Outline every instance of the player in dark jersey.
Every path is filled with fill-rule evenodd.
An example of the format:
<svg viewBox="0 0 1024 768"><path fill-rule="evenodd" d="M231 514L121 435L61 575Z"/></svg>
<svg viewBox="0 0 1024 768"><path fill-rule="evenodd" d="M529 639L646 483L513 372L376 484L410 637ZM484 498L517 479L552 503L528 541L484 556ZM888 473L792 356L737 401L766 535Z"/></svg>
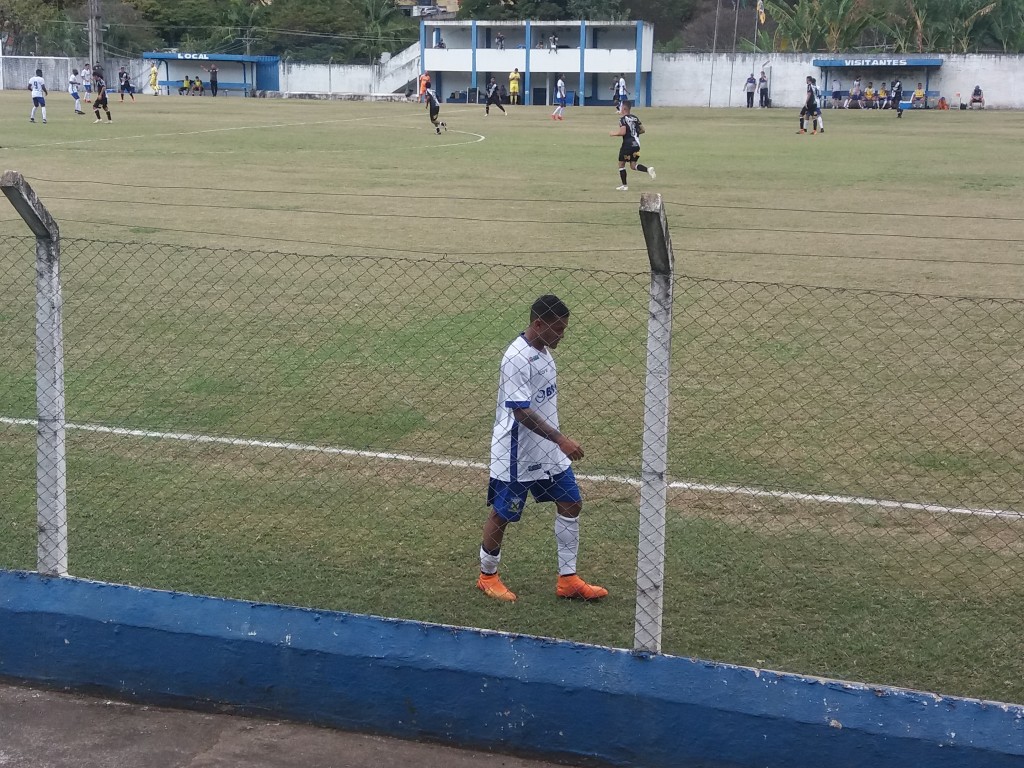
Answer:
<svg viewBox="0 0 1024 768"><path fill-rule="evenodd" d="M96 118L95 123L101 122L100 108L105 111L108 123L112 122L111 114L108 105L106 85L101 68L95 67L92 72L95 97L93 103L93 107Z"/></svg>
<svg viewBox="0 0 1024 768"><path fill-rule="evenodd" d="M492 105L496 106L506 116L508 116L501 103L501 97L499 87L495 77L491 77L486 89L486 93L487 99L485 107L485 116L489 115L489 110Z"/></svg>
<svg viewBox="0 0 1024 768"><path fill-rule="evenodd" d="M134 88L131 83L130 76L125 67L121 66L119 70L118 75L118 91L120 95L120 101L124 103L124 96L127 92L133 102L135 101L134 96Z"/></svg>
<svg viewBox="0 0 1024 768"><path fill-rule="evenodd" d="M657 177L654 168L639 163L640 145L639 136L644 130L639 119L631 113L632 102L624 99L621 103L622 113L619 120L619 128L609 135L613 137L622 137L622 142L618 156L621 184L616 191L628 191L626 164L628 163L633 170L647 173L653 180Z"/></svg>
<svg viewBox="0 0 1024 768"><path fill-rule="evenodd" d="M814 77L806 76L806 92L805 103L800 111L799 120L799 127L798 134L802 134L806 133L805 126L805 118L810 121L812 128L812 135L817 133L815 126L817 107L816 91L813 83Z"/></svg>
<svg viewBox="0 0 1024 768"><path fill-rule="evenodd" d="M897 109L897 118L902 118L903 110L901 104L903 97L903 92L901 80L897 78L891 82L890 93L891 104Z"/></svg>
<svg viewBox="0 0 1024 768"><path fill-rule="evenodd" d="M445 122L439 120L440 103L433 89L427 88L424 93L427 108L429 112L430 120L435 129L435 133L440 134L442 128L447 132L447 126Z"/></svg>

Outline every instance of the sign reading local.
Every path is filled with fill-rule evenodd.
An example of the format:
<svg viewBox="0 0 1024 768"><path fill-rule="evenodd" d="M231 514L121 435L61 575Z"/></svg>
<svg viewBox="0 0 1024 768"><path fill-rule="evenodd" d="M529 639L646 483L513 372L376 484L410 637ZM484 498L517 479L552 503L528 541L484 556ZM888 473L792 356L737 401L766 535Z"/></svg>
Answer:
<svg viewBox="0 0 1024 768"><path fill-rule="evenodd" d="M209 59L209 54L201 53L177 53L177 59L194 59L205 60Z"/></svg>

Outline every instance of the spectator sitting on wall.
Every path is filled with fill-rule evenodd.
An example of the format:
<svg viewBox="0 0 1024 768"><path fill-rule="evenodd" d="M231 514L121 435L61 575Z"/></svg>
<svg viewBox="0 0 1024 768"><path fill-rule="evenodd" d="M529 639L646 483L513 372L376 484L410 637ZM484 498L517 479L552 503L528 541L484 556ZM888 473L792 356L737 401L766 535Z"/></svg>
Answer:
<svg viewBox="0 0 1024 768"><path fill-rule="evenodd" d="M190 77L186 75L181 85L178 90L179 95L188 95L191 91L192 85Z"/></svg>
<svg viewBox="0 0 1024 768"><path fill-rule="evenodd" d="M201 79L197 76L193 81L192 90L193 94L196 94L200 96L204 95L205 91L204 85Z"/></svg>
<svg viewBox="0 0 1024 768"><path fill-rule="evenodd" d="M975 104L979 104L981 108L985 108L985 99L980 85L976 85L974 88L969 101L969 105L972 109Z"/></svg>

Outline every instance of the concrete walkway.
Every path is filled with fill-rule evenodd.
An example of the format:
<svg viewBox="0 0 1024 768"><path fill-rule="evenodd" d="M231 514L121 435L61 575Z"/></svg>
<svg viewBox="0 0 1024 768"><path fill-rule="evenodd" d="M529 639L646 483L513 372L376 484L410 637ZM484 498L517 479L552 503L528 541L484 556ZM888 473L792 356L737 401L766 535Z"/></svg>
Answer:
<svg viewBox="0 0 1024 768"><path fill-rule="evenodd" d="M556 764L359 734L284 722L136 705L104 699L0 684L0 768L268 768L479 768L554 768Z"/></svg>

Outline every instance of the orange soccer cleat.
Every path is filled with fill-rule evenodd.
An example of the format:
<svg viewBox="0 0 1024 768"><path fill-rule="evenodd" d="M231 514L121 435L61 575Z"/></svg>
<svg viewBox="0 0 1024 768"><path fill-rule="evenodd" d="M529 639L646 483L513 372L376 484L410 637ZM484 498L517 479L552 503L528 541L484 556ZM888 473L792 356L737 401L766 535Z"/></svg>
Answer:
<svg viewBox="0 0 1024 768"><path fill-rule="evenodd" d="M608 590L600 586L588 584L576 574L559 576L556 589L557 597L570 599L597 600L608 596Z"/></svg>
<svg viewBox="0 0 1024 768"><path fill-rule="evenodd" d="M476 585L484 594L493 599L505 602L513 602L517 600L517 596L503 584L497 573L491 574L485 574L481 573L479 577Z"/></svg>

